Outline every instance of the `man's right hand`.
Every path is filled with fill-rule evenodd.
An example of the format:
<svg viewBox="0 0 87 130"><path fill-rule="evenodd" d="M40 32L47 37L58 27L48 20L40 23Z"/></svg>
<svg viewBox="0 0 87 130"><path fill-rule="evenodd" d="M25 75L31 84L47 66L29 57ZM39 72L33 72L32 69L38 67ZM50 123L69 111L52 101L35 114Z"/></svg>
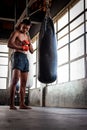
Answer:
<svg viewBox="0 0 87 130"><path fill-rule="evenodd" d="M21 43L23 43L23 45L29 45L31 43L29 41L25 40Z"/></svg>
<svg viewBox="0 0 87 130"><path fill-rule="evenodd" d="M29 50L29 46L27 45L23 45L22 47L23 51L28 51Z"/></svg>

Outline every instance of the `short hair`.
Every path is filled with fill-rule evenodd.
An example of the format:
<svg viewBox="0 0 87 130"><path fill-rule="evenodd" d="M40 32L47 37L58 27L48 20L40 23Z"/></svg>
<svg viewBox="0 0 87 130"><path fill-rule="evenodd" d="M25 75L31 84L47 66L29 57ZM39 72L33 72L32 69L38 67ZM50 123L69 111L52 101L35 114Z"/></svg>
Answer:
<svg viewBox="0 0 87 130"><path fill-rule="evenodd" d="M22 20L21 22L22 23L20 24L31 25L31 21L30 18L26 18Z"/></svg>

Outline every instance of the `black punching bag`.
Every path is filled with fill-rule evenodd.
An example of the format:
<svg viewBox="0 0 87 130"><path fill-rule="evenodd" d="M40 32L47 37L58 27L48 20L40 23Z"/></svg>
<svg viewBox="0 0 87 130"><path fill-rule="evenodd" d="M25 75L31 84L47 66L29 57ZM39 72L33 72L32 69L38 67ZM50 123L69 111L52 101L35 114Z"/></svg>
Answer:
<svg viewBox="0 0 87 130"><path fill-rule="evenodd" d="M57 44L56 37L55 33L54 26L53 22L51 18L46 16L43 21L41 25L39 36L38 52L38 80L43 83L51 83L55 81L57 77Z"/></svg>

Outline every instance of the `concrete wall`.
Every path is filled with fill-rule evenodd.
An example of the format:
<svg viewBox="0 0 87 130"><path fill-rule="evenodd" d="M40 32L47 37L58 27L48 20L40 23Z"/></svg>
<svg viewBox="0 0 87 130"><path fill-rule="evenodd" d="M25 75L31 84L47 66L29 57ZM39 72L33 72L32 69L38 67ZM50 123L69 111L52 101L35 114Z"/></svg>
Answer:
<svg viewBox="0 0 87 130"><path fill-rule="evenodd" d="M9 94L9 89L5 89L7 90L0 90L0 105L9 105L9 96L10 92Z"/></svg>
<svg viewBox="0 0 87 130"><path fill-rule="evenodd" d="M83 79L81 80L73 81L71 82L58 85L51 86L47 86L37 89L30 90L30 104L36 106L40 106L55 107L63 107L78 108L87 108L87 79Z"/></svg>
<svg viewBox="0 0 87 130"><path fill-rule="evenodd" d="M33 89L29 91L29 105L34 106L40 106L40 99L41 95L40 97L41 93L41 90L39 89Z"/></svg>
<svg viewBox="0 0 87 130"><path fill-rule="evenodd" d="M32 89L29 90L29 105L34 106L38 106L55 107L61 107L78 108L87 108L87 79L83 79L81 80L73 81L71 82L58 85L49 86L45 86L45 85L40 88ZM5 90L0 90L0 105L8 105L9 103L9 89Z"/></svg>

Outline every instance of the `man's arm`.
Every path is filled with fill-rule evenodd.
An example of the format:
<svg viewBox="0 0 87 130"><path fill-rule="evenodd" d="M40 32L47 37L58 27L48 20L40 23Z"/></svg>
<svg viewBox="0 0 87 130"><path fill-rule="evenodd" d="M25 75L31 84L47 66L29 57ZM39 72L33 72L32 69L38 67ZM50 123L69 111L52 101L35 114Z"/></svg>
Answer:
<svg viewBox="0 0 87 130"><path fill-rule="evenodd" d="M18 36L18 32L16 31L14 31L11 35L8 41L8 47L12 49L15 49L22 50L22 46L20 44L18 45L16 44L16 40Z"/></svg>
<svg viewBox="0 0 87 130"><path fill-rule="evenodd" d="M30 53L33 53L34 51L33 47L31 43L30 41L29 48Z"/></svg>
<svg viewBox="0 0 87 130"><path fill-rule="evenodd" d="M33 48L31 39L29 33L28 33L27 37L28 35L29 45L29 50L31 54L35 51L34 50Z"/></svg>

